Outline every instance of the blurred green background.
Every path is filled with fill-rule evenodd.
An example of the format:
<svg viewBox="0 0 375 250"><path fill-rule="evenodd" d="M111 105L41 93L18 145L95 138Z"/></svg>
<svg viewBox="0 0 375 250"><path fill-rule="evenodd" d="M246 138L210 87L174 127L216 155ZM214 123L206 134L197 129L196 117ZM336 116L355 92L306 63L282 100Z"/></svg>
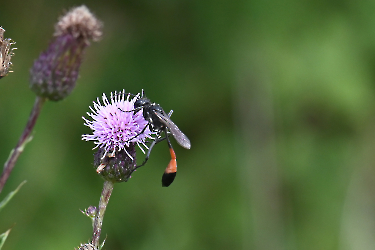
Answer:
<svg viewBox="0 0 375 250"><path fill-rule="evenodd" d="M41 51L47 48L58 16L72 7L84 4L104 22L103 40L88 48L77 85L72 94L62 102L46 102L34 131L34 140L26 147L2 193L0 199L24 181L28 181L0 215L0 232L13 228L3 249L71 249L89 240L92 233L91 221L78 211L98 204L103 182L93 167L93 143L81 141L81 135L91 131L83 125L82 118L97 97L115 90L136 93L144 89L151 100L157 102L167 111L174 109L173 120L192 141L192 150L185 150L174 142L179 168L175 182L168 188L161 188L161 176L170 159L166 143L161 143L155 148L147 165L137 171L129 182L116 185L106 212L101 239L107 237L105 249L260 249L312 249L375 249L375 153L375 1L272 0L260 1L199 0L123 1L14 0L1 2L0 25L6 29L5 36L17 42L12 73L0 80L0 162L5 162L10 151L15 145L25 125L35 97L28 87L29 69Z"/></svg>

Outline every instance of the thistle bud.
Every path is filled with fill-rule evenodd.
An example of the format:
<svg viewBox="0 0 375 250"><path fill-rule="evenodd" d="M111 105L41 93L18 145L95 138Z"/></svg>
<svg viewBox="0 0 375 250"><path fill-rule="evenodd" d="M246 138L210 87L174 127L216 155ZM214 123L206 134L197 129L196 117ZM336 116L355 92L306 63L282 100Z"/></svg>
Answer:
<svg viewBox="0 0 375 250"><path fill-rule="evenodd" d="M100 147L94 155L94 167L96 167L97 173L105 179L114 183L117 182L126 182L131 176L135 169L136 165L136 152L135 147L133 142L126 149L118 151L114 153L107 153L105 156L105 150Z"/></svg>
<svg viewBox="0 0 375 250"><path fill-rule="evenodd" d="M4 39L4 34L5 30L1 26L0 29L0 79L5 76L10 72L10 68L12 64L11 62L11 58L14 54L13 50L17 48L11 48L10 49L11 45L16 44L10 38Z"/></svg>
<svg viewBox="0 0 375 250"><path fill-rule="evenodd" d="M55 27L54 37L48 48L40 54L39 58L35 60L30 72L30 88L38 95L54 101L58 101L63 99L71 93L75 86L79 73L79 69L84 55L84 51L90 44L90 40L96 41L100 39L102 32L102 23L91 13L87 7L81 6L72 9L62 17L59 20Z"/></svg>
<svg viewBox="0 0 375 250"><path fill-rule="evenodd" d="M97 208L94 206L90 206L83 212L81 213L83 213L88 216L88 217L93 218L97 215Z"/></svg>

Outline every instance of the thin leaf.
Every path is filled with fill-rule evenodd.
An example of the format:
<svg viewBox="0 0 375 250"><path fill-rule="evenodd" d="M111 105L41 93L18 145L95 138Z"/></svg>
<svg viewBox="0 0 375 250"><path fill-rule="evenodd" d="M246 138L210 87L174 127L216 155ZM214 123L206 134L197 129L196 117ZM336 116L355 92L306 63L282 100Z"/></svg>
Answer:
<svg viewBox="0 0 375 250"><path fill-rule="evenodd" d="M5 206L13 197L26 182L27 181L23 181L16 189L16 190L13 191L8 194L0 203L0 212L4 206L5 208Z"/></svg>
<svg viewBox="0 0 375 250"><path fill-rule="evenodd" d="M11 230L10 228L9 230L8 230L0 235L0 250L1 250L3 245L4 245L5 241L7 238Z"/></svg>

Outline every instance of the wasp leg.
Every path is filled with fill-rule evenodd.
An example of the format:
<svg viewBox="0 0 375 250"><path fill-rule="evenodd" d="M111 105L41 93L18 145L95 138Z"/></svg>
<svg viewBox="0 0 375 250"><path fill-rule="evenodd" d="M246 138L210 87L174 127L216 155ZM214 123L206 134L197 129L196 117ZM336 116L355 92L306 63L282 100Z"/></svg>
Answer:
<svg viewBox="0 0 375 250"><path fill-rule="evenodd" d="M140 108L142 107L130 110L122 110L121 108L117 108L123 112L134 112L134 114L135 114L143 108Z"/></svg>
<svg viewBox="0 0 375 250"><path fill-rule="evenodd" d="M150 145L146 155L145 159L142 164L135 167L135 169L143 166L146 164L150 156L150 154L154 146L158 143L166 139L168 137L162 137L164 138L159 137L154 140L153 141L151 145ZM167 136L169 136L168 134Z"/></svg>
<svg viewBox="0 0 375 250"><path fill-rule="evenodd" d="M141 132L127 140L126 142L130 141L135 138L142 134L143 134L147 127L150 127L150 131L151 129L151 123L149 122L142 130Z"/></svg>

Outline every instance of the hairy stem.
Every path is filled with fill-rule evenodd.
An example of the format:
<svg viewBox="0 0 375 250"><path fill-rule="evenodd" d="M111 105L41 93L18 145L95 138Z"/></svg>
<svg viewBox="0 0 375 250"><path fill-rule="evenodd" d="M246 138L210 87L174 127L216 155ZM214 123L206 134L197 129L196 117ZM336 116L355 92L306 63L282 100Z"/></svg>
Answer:
<svg viewBox="0 0 375 250"><path fill-rule="evenodd" d="M31 139L30 135L35 125L37 119L40 113L42 107L46 99L42 97L37 96L32 110L25 128L15 148L12 150L8 159L4 166L4 168L2 174L0 178L0 194L6 182L10 175L11 171L12 171L19 156L22 153L25 146Z"/></svg>
<svg viewBox="0 0 375 250"><path fill-rule="evenodd" d="M102 192L99 203L99 207L97 208L97 212L94 223L93 234L92 241L91 243L97 248L99 248L99 240L101 232L102 225L105 211L109 201L109 199L113 190L114 183L113 183L109 181L105 181L104 183Z"/></svg>

